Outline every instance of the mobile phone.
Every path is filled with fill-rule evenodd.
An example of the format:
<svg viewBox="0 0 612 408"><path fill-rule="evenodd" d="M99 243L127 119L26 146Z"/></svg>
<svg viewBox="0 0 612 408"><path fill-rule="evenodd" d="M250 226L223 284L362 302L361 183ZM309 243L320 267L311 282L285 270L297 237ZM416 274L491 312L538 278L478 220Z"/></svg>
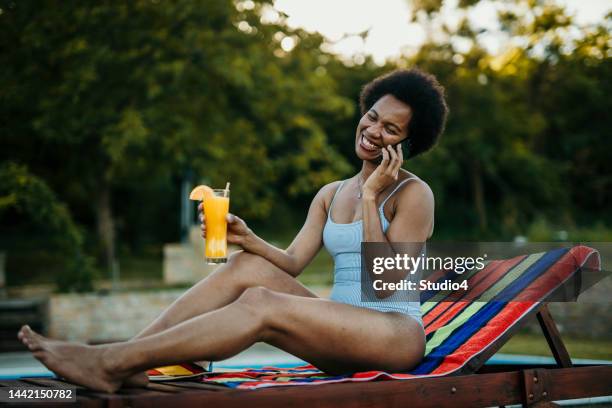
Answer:
<svg viewBox="0 0 612 408"><path fill-rule="evenodd" d="M406 140L405 140L401 142L399 142L403 145L401 147L404 160L406 160L409 156L409 152L407 146L410 143ZM374 161L377 165L380 165L383 159L383 156L381 152L381 155L377 157ZM397 144L396 144L392 146L394 147L392 148L396 149Z"/></svg>

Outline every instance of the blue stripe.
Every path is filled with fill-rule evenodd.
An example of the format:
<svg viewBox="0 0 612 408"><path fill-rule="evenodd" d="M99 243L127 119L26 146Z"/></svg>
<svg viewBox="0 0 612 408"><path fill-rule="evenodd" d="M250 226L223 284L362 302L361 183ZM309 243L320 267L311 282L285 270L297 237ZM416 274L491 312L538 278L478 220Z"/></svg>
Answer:
<svg viewBox="0 0 612 408"><path fill-rule="evenodd" d="M512 285L510 285L497 295L495 297L495 301L504 302L512 301L519 293L518 292L528 286L532 282L534 281L545 272L556 262L569 251L569 248L561 248L549 251L535 264L529 268L519 277L516 280Z"/></svg>

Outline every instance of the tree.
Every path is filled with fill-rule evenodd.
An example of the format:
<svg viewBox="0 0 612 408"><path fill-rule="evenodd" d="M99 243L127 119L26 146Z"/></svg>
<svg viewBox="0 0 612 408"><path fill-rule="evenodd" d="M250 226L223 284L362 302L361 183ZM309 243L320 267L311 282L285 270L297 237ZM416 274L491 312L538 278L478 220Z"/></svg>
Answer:
<svg viewBox="0 0 612 408"><path fill-rule="evenodd" d="M324 53L320 50L321 36L287 28L283 21L262 24L261 15L269 1L237 5L230 0L162 2L138 1L122 4L56 4L52 2L22 2L5 4L0 20L3 29L1 63L8 68L3 72L1 97L6 123L3 158L25 163L67 201L79 220L87 221L94 216L104 261L110 268L116 256L116 231L135 221L123 218L136 206L146 206L134 192L171 185L187 171L193 170L198 178L220 187L227 181L233 182L232 210L248 217L267 217L279 195L289 198L311 193L324 183L347 171L347 164L330 145L317 117L337 118L350 114L350 103L336 94L333 78L315 72ZM287 37L293 39L296 47L284 51L280 42Z"/></svg>

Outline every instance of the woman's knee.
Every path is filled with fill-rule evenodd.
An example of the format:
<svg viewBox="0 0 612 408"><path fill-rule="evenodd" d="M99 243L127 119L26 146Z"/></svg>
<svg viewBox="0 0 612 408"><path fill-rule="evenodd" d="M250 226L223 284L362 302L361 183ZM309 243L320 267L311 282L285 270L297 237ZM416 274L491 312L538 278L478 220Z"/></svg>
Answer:
<svg viewBox="0 0 612 408"><path fill-rule="evenodd" d="M274 310L278 307L279 293L262 286L256 286L245 289L235 302L238 306L243 308L244 312L249 314L251 318L259 327L260 337L259 341L265 341L269 335Z"/></svg>
<svg viewBox="0 0 612 408"><path fill-rule="evenodd" d="M258 312L262 312L275 298L276 292L273 291L263 286L256 286L245 289L237 300L240 304L253 309Z"/></svg>
<svg viewBox="0 0 612 408"><path fill-rule="evenodd" d="M241 250L230 254L226 265L232 269L236 270L239 269L243 269L251 267L254 265L263 264L265 260L267 262L264 257L255 254Z"/></svg>
<svg viewBox="0 0 612 408"><path fill-rule="evenodd" d="M258 255L243 251L239 251L231 254L225 267L224 272L231 275L235 282L244 290L256 286L268 286L277 280L279 273L284 273L282 270L264 258Z"/></svg>

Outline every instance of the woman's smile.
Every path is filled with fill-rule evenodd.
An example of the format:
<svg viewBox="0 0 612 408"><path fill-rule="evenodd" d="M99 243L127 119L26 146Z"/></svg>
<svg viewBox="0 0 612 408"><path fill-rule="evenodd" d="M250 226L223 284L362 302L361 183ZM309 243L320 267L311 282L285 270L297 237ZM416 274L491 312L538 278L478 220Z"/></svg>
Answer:
<svg viewBox="0 0 612 408"><path fill-rule="evenodd" d="M370 141L362 132L360 140L360 147L365 150L369 152L380 152L381 150L381 146L379 146Z"/></svg>

